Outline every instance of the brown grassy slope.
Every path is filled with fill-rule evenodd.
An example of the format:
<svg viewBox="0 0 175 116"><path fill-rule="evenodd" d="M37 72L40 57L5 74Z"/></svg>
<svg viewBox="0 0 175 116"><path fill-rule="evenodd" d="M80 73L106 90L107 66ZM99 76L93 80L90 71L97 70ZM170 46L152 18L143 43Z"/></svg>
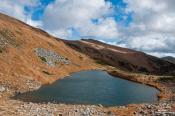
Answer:
<svg viewBox="0 0 175 116"><path fill-rule="evenodd" d="M27 25L17 20L5 15L1 14L0 15L0 69L0 83L5 83L14 87L21 87L26 84L25 83L26 80L37 80L42 82L43 83L52 82L59 78L63 77L69 74L69 73L81 70L91 69L96 68L95 62L86 56L78 52L77 52L64 44L62 41L57 40L43 31L40 30ZM36 55L34 51L35 48L43 48L54 51L55 52L69 59L72 63L68 65L60 65L53 67L47 65L47 64L43 63L41 59L37 56ZM43 73L43 71L46 71L53 75L48 75L45 73ZM1 38L4 37L6 38Z"/></svg>
<svg viewBox="0 0 175 116"><path fill-rule="evenodd" d="M97 60L99 64L100 63L103 64L107 64L121 69L126 71L135 72L139 72L149 74L168 75L175 75L175 64L162 60L159 58L145 54L145 53L128 49L115 46L106 44L95 40L89 39L90 40L73 41L69 41L63 40L67 45L78 51L88 55L92 58Z"/></svg>

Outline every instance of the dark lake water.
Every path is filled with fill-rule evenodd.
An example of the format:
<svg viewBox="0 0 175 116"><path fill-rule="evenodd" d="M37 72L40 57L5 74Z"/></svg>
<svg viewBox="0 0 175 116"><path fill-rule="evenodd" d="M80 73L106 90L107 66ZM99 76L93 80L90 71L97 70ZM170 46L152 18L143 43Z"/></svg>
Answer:
<svg viewBox="0 0 175 116"><path fill-rule="evenodd" d="M108 106L122 105L126 105L132 103L149 103L156 102L157 100L157 95L159 92L158 90L152 87L146 85L133 82L126 80L120 78L114 77L103 71L93 70L89 71L84 71L72 74L72 75L68 77L58 81L50 85L44 86L39 89L39 90L22 94L16 97L24 101L37 102L50 102L55 101L58 103L79 104L100 104Z"/></svg>

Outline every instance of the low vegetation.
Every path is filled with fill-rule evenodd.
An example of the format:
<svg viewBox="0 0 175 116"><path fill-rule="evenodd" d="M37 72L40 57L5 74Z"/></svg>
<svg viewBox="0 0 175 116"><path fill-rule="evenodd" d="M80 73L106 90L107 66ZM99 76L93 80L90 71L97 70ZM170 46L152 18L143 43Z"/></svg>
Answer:
<svg viewBox="0 0 175 116"><path fill-rule="evenodd" d="M54 75L52 74L47 71L42 71L43 73L49 75Z"/></svg>
<svg viewBox="0 0 175 116"><path fill-rule="evenodd" d="M83 57L81 56L78 57L80 58L78 59L83 60Z"/></svg>
<svg viewBox="0 0 175 116"><path fill-rule="evenodd" d="M19 45L19 44L15 39L16 36L13 34L14 33L7 29L1 29L0 32L0 47L3 48L7 45L10 45L14 47L18 47Z"/></svg>
<svg viewBox="0 0 175 116"><path fill-rule="evenodd" d="M94 61L98 64L103 65L109 65L107 63L99 60Z"/></svg>
<svg viewBox="0 0 175 116"><path fill-rule="evenodd" d="M3 53L3 51L4 50L0 49L0 53Z"/></svg>
<svg viewBox="0 0 175 116"><path fill-rule="evenodd" d="M158 80L158 81L163 82L175 82L175 77L160 77Z"/></svg>
<svg viewBox="0 0 175 116"><path fill-rule="evenodd" d="M39 57L43 62L47 62L46 58L39 56Z"/></svg>

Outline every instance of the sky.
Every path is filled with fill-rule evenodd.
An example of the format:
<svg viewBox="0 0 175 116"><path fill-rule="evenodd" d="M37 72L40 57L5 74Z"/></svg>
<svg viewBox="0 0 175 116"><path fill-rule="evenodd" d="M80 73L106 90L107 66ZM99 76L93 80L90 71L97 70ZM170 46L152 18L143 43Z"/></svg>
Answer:
<svg viewBox="0 0 175 116"><path fill-rule="evenodd" d="M99 40L110 44L142 51L149 54L154 55L158 57L171 56L175 56L175 10L174 3L175 5L175 0L111 0L1 0L0 7L0 12L18 19L30 25L35 27L40 28L55 36L59 38L71 40L85 38L91 38Z"/></svg>

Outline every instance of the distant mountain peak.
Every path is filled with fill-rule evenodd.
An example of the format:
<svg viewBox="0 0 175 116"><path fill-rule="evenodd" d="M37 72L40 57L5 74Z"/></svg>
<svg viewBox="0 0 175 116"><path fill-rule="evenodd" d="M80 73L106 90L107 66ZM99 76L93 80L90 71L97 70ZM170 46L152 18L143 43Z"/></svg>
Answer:
<svg viewBox="0 0 175 116"><path fill-rule="evenodd" d="M171 56L165 56L167 57L162 57L163 60L170 62L175 64L175 58Z"/></svg>

